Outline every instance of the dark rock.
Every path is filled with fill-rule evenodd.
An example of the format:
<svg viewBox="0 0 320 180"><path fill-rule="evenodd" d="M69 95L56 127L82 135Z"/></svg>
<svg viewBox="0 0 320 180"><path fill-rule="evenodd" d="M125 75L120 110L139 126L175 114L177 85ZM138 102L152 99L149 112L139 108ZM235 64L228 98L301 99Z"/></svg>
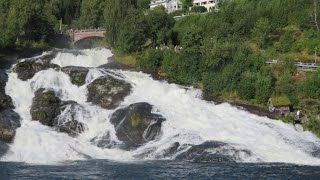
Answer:
<svg viewBox="0 0 320 180"><path fill-rule="evenodd" d="M7 144L0 140L0 158L6 154L9 149L9 146Z"/></svg>
<svg viewBox="0 0 320 180"><path fill-rule="evenodd" d="M181 160L185 160L197 162L236 162L236 161L241 159L241 156L251 156L251 152L248 150L237 149L226 143L214 141L210 141L202 144L193 146L185 152L176 157L176 159Z"/></svg>
<svg viewBox="0 0 320 180"><path fill-rule="evenodd" d="M111 143L110 134L108 131L107 133L101 136L98 136L92 139L91 142L93 144L101 148L110 148L114 146L116 144L112 142Z"/></svg>
<svg viewBox="0 0 320 180"><path fill-rule="evenodd" d="M180 144L179 142L175 142L175 143L170 146L170 147L163 151L165 152L163 154L162 157L170 157L174 155L178 150L179 146L180 148Z"/></svg>
<svg viewBox="0 0 320 180"><path fill-rule="evenodd" d="M69 75L72 83L78 86L81 86L85 84L86 77L89 71L89 69L84 67L80 67L68 66L69 67L64 67L60 70L63 72Z"/></svg>
<svg viewBox="0 0 320 180"><path fill-rule="evenodd" d="M35 94L30 112L33 120L38 121L46 126L53 127L58 131L66 133L71 136L75 136L84 131L85 127L82 123L76 120L75 116L80 105L74 101L70 101L66 102L62 101L56 96L54 91L41 88L36 91ZM64 116L60 117L65 110Z"/></svg>
<svg viewBox="0 0 320 180"><path fill-rule="evenodd" d="M149 141L155 140L157 138L161 135L161 124L165 119L160 115L151 113L152 109L151 105L147 103L137 103L129 106L125 108L117 110L116 112L112 114L110 122L115 126L117 138L125 144L128 149L139 146Z"/></svg>
<svg viewBox="0 0 320 180"><path fill-rule="evenodd" d="M43 63L39 62L31 61L23 61L25 62L20 62L14 67L13 72L17 73L18 74L18 78L24 81L25 81L32 78L36 73L42 70L45 70L51 68L55 69L60 67L59 66L54 64Z"/></svg>
<svg viewBox="0 0 320 180"><path fill-rule="evenodd" d="M73 121L68 121L60 125L60 124L55 125L55 127L58 131L68 134L73 137L78 135L84 131L85 129L85 128L84 124L75 120L71 120Z"/></svg>
<svg viewBox="0 0 320 180"><path fill-rule="evenodd" d="M130 92L131 88L130 84L122 80L117 79L109 75L108 75L104 77L101 77L95 80L87 86L88 90L88 102L92 102L94 104L99 105L103 108L108 109L112 109L117 107Z"/></svg>
<svg viewBox="0 0 320 180"><path fill-rule="evenodd" d="M8 77L5 71L1 70L0 71L0 111L6 109L10 109L14 108L11 97L5 94L5 90L6 84L8 80Z"/></svg>
<svg viewBox="0 0 320 180"><path fill-rule="evenodd" d="M8 76L4 70L0 69L0 89L1 91L4 90L5 87L8 80Z"/></svg>
<svg viewBox="0 0 320 180"><path fill-rule="evenodd" d="M72 101L67 101L69 102L62 102L60 107L60 111L61 111L60 115L54 119L54 126L57 131L63 132L68 134L73 137L78 135L84 131L85 131L86 127L83 123L77 121L77 119L76 114L80 111L84 111L83 107L76 102Z"/></svg>
<svg viewBox="0 0 320 180"><path fill-rule="evenodd" d="M6 109L13 109L14 107L11 97L1 92L0 93L0 111Z"/></svg>
<svg viewBox="0 0 320 180"><path fill-rule="evenodd" d="M12 110L14 108L13 103L11 97L5 94L5 87L8 80L8 77L4 70L0 70L0 141L3 141L7 143L11 143L13 140L15 135L16 129L20 127L20 118L18 114Z"/></svg>
<svg viewBox="0 0 320 180"><path fill-rule="evenodd" d="M18 74L18 78L24 81L32 78L37 72L51 68L55 69L59 69L60 68L58 65L54 64L50 64L50 61L56 56L56 52L52 52L51 54L46 55L39 58L35 58L27 59L21 62L17 63L15 67L13 68L13 72L17 73Z"/></svg>
<svg viewBox="0 0 320 180"><path fill-rule="evenodd" d="M20 127L21 126L20 122L20 118L18 114L17 113L10 109L8 109L0 111L0 140L5 142L7 143L11 143L13 140L15 135L16 129Z"/></svg>
<svg viewBox="0 0 320 180"><path fill-rule="evenodd" d="M61 101L57 96L56 98L55 92L50 90L46 91L45 89L41 88L42 89L38 89L35 93L35 97L33 98L33 102L31 108L31 113L32 119L40 122L44 125L52 127L53 125L54 127L54 119L61 113L60 108L62 102Z"/></svg>

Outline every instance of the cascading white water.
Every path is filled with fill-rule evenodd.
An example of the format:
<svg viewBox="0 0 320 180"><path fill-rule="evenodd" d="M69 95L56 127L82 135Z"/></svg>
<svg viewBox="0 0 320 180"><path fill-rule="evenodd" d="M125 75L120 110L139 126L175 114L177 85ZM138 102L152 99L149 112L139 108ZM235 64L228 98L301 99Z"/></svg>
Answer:
<svg viewBox="0 0 320 180"><path fill-rule="evenodd" d="M7 94L11 96L16 107L15 111L22 117L22 127L18 129L14 142L10 148L10 152L1 160L8 161L21 161L31 163L52 163L91 158L116 160L120 161L135 160L134 156L153 149L145 159L153 159L158 156L175 142L182 144L200 144L209 140L227 142L240 149L249 149L253 155L249 157L242 157L242 162L279 162L316 165L320 165L320 159L310 156L311 148L320 148L320 140L309 132L297 132L292 125L254 115L236 108L226 103L218 105L201 100L201 90L189 88L154 80L149 75L139 72L133 72L118 70L113 70L114 73L119 74L133 86L131 94L125 98L119 108L138 102L147 102L154 105L154 111L159 112L167 119L162 125L163 135L159 140L153 141L133 151L126 151L114 148L108 149L101 149L90 142L93 138L101 136L108 132L112 141L117 141L114 128L109 121L110 116L115 110L106 110L86 102L87 91L86 86L95 79L107 73L103 69L91 68L86 79L86 84L80 87L73 85L66 74L50 69L39 72L31 79L25 82L18 79L16 73L10 73L6 89ZM53 89L61 100L72 100L77 102L83 107L78 109L77 119L86 125L87 130L79 136L74 138L44 126L37 122L31 120L30 109L35 91L40 88ZM71 65L89 67L96 67L108 62L107 58L113 55L108 49L82 50L78 54L64 53L59 53L52 62L62 67ZM68 118L62 114L61 119Z"/></svg>

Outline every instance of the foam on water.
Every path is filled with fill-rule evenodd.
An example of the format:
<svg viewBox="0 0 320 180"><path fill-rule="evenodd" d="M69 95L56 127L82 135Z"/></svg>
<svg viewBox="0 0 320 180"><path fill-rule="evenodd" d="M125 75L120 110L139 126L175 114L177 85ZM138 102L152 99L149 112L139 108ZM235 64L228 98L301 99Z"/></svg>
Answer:
<svg viewBox="0 0 320 180"><path fill-rule="evenodd" d="M249 149L253 155L249 157L242 157L243 162L279 162L316 165L320 165L320 159L311 156L313 149L320 149L319 139L309 132L299 132L291 125L257 116L238 109L226 103L218 105L201 100L201 90L189 88L154 80L149 75L139 72L134 72L115 70L113 72L120 75L133 86L132 92L124 101L119 108L138 102L147 102L154 105L154 111L163 115L167 119L162 125L163 135L159 140L150 142L134 151L125 151L114 148L108 149L101 149L89 142L94 138L109 132L111 140L117 142L114 128L109 121L110 116L115 110L106 110L86 102L87 91L86 86L95 79L109 72L96 68L91 68L87 76L86 84L79 87L71 84L69 77L64 73L51 69L39 72L31 79L25 82L18 79L16 73L10 73L6 89L7 94L11 96L16 107L15 111L22 117L22 127L18 129L14 142L10 148L10 152L1 160L8 161L19 161L31 163L52 163L91 158L116 160L120 161L133 160L136 155L153 150L144 159L154 159L163 153L163 150L169 147L176 142L183 144L200 144L209 140L226 142L239 149ZM35 91L40 88L53 89L62 100L72 100L78 102L81 106L77 111L77 119L86 124L87 130L76 138L60 133L31 120L30 109ZM90 67L97 67L107 62L107 58L113 56L108 49L91 50L79 51L84 54L61 53L51 62L63 66L72 65ZM67 119L67 115L61 114L61 120Z"/></svg>
<svg viewBox="0 0 320 180"><path fill-rule="evenodd" d="M112 53L109 49L105 49L97 48L96 49L86 50L77 50L79 51L66 50L65 52L59 53L58 54L55 59L54 58L51 62L58 65L62 67L68 66L72 66L93 67L97 67L99 66L107 63L107 58L112 57Z"/></svg>

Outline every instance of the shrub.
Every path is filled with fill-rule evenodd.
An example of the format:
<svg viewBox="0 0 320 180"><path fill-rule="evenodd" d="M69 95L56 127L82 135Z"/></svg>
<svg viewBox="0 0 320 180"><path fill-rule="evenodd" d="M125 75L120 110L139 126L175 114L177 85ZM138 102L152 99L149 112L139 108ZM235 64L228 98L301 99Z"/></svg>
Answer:
<svg viewBox="0 0 320 180"><path fill-rule="evenodd" d="M137 62L139 67L140 67L147 70L155 72L158 71L158 70L161 65L163 58L163 52L159 50L153 49L148 49L138 58Z"/></svg>
<svg viewBox="0 0 320 180"><path fill-rule="evenodd" d="M207 9L203 6L194 6L193 8L192 6L191 12L196 13L202 13L207 12Z"/></svg>

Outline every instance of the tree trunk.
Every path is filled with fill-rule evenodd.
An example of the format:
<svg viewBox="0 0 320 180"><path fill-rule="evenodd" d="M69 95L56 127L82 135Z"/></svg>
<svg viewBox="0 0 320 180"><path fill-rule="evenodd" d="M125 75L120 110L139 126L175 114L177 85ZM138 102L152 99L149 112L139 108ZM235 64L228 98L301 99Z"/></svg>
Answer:
<svg viewBox="0 0 320 180"><path fill-rule="evenodd" d="M320 32L318 23L317 14L317 0L314 0L314 19L316 27L318 32Z"/></svg>

